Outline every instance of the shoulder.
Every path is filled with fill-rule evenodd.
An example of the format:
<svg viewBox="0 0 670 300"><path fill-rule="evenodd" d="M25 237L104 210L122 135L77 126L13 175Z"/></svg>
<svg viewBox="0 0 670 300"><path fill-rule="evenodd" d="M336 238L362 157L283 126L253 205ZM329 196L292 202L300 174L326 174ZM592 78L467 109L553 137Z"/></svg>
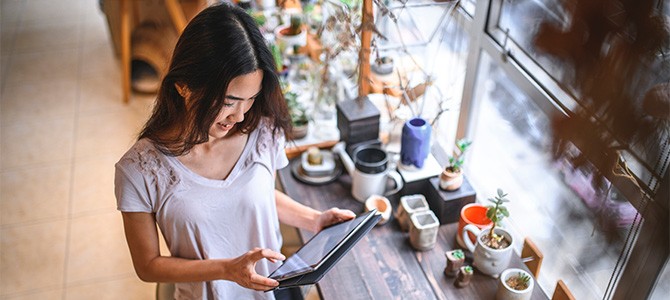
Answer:
<svg viewBox="0 0 670 300"><path fill-rule="evenodd" d="M270 148L277 148L278 145L283 149L284 139L284 133L281 129L275 130L274 125L271 119L265 117L261 119L256 130L257 138L257 143L259 147L259 151L264 151Z"/></svg>
<svg viewBox="0 0 670 300"><path fill-rule="evenodd" d="M171 184L177 183L173 181L179 180L174 176L175 172L168 160L168 156L160 151L152 141L148 139L140 139L125 153L117 163L116 167L131 177L141 177L154 181L165 182Z"/></svg>

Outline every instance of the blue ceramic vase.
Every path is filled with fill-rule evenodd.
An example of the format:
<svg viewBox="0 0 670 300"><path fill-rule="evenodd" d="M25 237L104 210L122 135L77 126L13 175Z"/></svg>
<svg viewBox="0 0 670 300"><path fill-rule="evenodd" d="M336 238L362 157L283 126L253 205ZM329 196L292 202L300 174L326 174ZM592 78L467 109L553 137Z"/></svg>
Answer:
<svg viewBox="0 0 670 300"><path fill-rule="evenodd" d="M431 127L429 123L425 120L417 117L409 120L403 125L401 140L401 161L403 165L409 166L411 165L421 169L430 151Z"/></svg>

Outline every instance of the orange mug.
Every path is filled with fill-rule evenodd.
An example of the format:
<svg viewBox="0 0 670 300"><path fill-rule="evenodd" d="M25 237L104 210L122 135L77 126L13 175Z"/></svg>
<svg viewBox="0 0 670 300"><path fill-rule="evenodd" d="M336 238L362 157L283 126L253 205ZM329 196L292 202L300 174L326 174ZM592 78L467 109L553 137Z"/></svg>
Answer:
<svg viewBox="0 0 670 300"><path fill-rule="evenodd" d="M463 229L466 225L471 224L477 227L481 230L488 227L492 226L492 221L486 217L486 212L488 208L482 204L476 203L471 203L466 205L461 209L459 221L458 230L456 237L457 242L459 246L463 249L467 249L465 244L462 239L463 233ZM468 236L474 244L476 240L476 236L468 231Z"/></svg>

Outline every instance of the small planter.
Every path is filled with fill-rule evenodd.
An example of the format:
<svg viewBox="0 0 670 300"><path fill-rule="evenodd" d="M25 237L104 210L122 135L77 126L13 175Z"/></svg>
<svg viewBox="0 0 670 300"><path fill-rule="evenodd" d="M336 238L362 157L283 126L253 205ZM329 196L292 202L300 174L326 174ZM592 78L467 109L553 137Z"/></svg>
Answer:
<svg viewBox="0 0 670 300"><path fill-rule="evenodd" d="M410 245L416 250L420 251L424 251L432 249L436 243L439 224L439 221L431 210L426 210L412 214L410 218L411 220L409 232Z"/></svg>
<svg viewBox="0 0 670 300"><path fill-rule="evenodd" d="M469 284L474 272L472 267L470 266L464 266L460 267L457 273L456 280L454 281L454 285L459 288L466 287L464 286L470 285Z"/></svg>
<svg viewBox="0 0 670 300"><path fill-rule="evenodd" d="M499 248L493 248L488 245L486 239L491 228L480 231L475 225L466 225L463 231L463 239L468 249L473 252L473 264L480 272L496 278L508 267L513 251L513 240L511 234L500 227L496 227L494 232L498 236L506 243ZM467 236L468 233L473 233L477 235L476 245L471 242Z"/></svg>
<svg viewBox="0 0 670 300"><path fill-rule="evenodd" d="M532 291L534 287L534 279L529 273L524 270L516 268L505 269L500 277L498 288L496 295L496 300L526 300L531 299Z"/></svg>
<svg viewBox="0 0 670 300"><path fill-rule="evenodd" d="M429 206L424 196L420 194L410 195L400 197L400 205L399 205L396 217L399 223L401 230L405 232L409 231L410 216L417 212L429 210Z"/></svg>
<svg viewBox="0 0 670 300"><path fill-rule="evenodd" d="M306 122L305 124L295 125L294 124L292 130L290 133L290 139L291 139L295 140L304 138L307 135L308 131L308 125Z"/></svg>
<svg viewBox="0 0 670 300"><path fill-rule="evenodd" d="M445 252L445 255L447 262L444 272L445 276L451 277L455 276L460 268L464 265L465 257L464 252L460 249L456 249L449 251Z"/></svg>
<svg viewBox="0 0 670 300"><path fill-rule="evenodd" d="M371 195L365 202L365 210L370 211L375 208L381 214L382 218L378 221L377 226L385 224L389 220L391 215L392 207L389 201L386 197L378 195Z"/></svg>
<svg viewBox="0 0 670 300"><path fill-rule="evenodd" d="M440 189L447 191L453 191L458 190L462 186L463 182L463 175L462 171L454 172L449 168L445 168L445 169L440 175Z"/></svg>

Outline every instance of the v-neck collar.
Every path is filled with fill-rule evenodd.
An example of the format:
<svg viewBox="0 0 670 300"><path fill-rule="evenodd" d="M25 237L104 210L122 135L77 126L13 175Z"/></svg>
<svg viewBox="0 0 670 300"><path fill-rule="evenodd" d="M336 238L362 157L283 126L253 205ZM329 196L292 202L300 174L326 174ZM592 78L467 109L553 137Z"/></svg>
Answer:
<svg viewBox="0 0 670 300"><path fill-rule="evenodd" d="M219 187L228 185L236 179L241 173L246 164L247 158L250 155L251 149L256 143L258 133L258 129L249 133L242 152L228 175L225 179L213 179L205 177L195 172L182 163L177 157L170 156L169 158L171 162L184 171L190 178L199 183L210 186L215 186Z"/></svg>

